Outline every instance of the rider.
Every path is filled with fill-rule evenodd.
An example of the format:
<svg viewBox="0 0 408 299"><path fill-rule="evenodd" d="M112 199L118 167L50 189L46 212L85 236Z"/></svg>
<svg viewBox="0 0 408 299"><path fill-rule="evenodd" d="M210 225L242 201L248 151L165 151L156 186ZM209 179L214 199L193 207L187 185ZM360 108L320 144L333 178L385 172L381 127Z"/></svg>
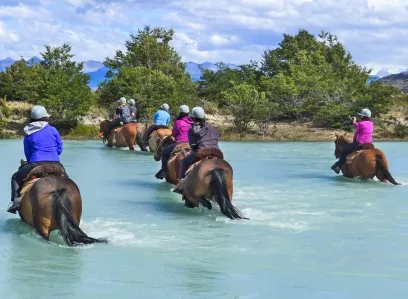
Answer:
<svg viewBox="0 0 408 299"><path fill-rule="evenodd" d="M135 105L135 101L134 99L130 99L128 103L129 103L130 107L129 105L131 120L129 121L133 122L136 122L137 114L137 109Z"/></svg>
<svg viewBox="0 0 408 299"><path fill-rule="evenodd" d="M131 113L129 108L126 104L126 98L122 97L119 100L119 105L117 109L116 110L114 119L109 125L107 132L103 132L99 133L100 138L103 135L108 135L111 131L113 129L118 126L123 125L129 122L131 118Z"/></svg>
<svg viewBox="0 0 408 299"><path fill-rule="evenodd" d="M146 131L143 138L144 140L144 145L147 146L148 144L148 139L149 137L153 132L161 127L166 127L169 125L170 121L170 115L168 112L169 108L169 104L162 104L159 110L155 113L154 118L154 124L149 127Z"/></svg>
<svg viewBox="0 0 408 299"><path fill-rule="evenodd" d="M49 125L48 120L50 116L44 106L34 106L31 111L31 117L30 122L24 129L24 152L26 157L27 163L19 168L17 172L13 174L11 181L11 202L8 212L15 214L19 207L21 202L20 189L22 182L30 172L33 169L37 166L45 164L56 164L64 169L63 165L59 162L60 160L59 156L62 152L63 148L61 137L55 127Z"/></svg>
<svg viewBox="0 0 408 299"><path fill-rule="evenodd" d="M178 144L188 142L188 132L192 123L193 123L189 115L189 111L190 113L189 107L185 105L181 105L179 108L179 114L177 118L174 123L172 131L172 135L175 139L175 143L171 143L164 148L162 152L162 167L156 175L156 178L161 179L165 178L167 175L167 163L171 153Z"/></svg>
<svg viewBox="0 0 408 299"><path fill-rule="evenodd" d="M356 121L356 117L353 117L352 120L355 130L354 135L353 142L345 147L340 155L339 161L334 164L331 168L333 170L338 174L340 171L343 164L345 163L347 155L351 153L355 150L357 146L361 144L372 143L372 137L374 128L371 119L371 111L366 108L357 114L361 117L361 121L359 122Z"/></svg>
<svg viewBox="0 0 408 299"><path fill-rule="evenodd" d="M219 135L217 129L211 125L205 122L205 110L201 107L194 107L190 115L192 119L193 123L190 128L188 132L188 138L191 149L191 151L183 160L181 167L179 181L178 185L173 189L173 192L183 194L183 189L184 180L186 172L191 165L196 162L196 157L197 153L200 149L209 148L214 148L219 149L218 142Z"/></svg>

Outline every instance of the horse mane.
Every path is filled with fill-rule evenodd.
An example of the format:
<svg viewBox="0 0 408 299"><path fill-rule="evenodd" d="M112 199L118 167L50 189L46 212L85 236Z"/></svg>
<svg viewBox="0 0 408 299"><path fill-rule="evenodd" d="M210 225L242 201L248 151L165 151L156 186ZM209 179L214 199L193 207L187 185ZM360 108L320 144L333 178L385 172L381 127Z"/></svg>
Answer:
<svg viewBox="0 0 408 299"><path fill-rule="evenodd" d="M36 167L30 171L30 172L25 179L25 180L29 180L30 178L34 178L55 177L62 176L66 175L64 170L61 166L52 164L44 164L46 165L41 165Z"/></svg>
<svg viewBox="0 0 408 299"><path fill-rule="evenodd" d="M221 150L216 148L206 148L198 150L196 157L197 160L202 160L207 158L224 159L224 156Z"/></svg>

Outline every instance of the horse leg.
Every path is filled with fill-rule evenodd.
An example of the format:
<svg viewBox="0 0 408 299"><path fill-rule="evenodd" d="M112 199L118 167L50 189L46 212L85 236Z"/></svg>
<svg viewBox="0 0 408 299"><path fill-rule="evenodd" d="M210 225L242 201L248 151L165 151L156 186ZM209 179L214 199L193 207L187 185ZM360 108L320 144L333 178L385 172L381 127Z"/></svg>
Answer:
<svg viewBox="0 0 408 299"><path fill-rule="evenodd" d="M45 239L45 240L49 241L49 236L51 232L50 227L51 223L50 219L36 215L38 217L34 216L34 225L35 229L39 235Z"/></svg>
<svg viewBox="0 0 408 299"><path fill-rule="evenodd" d="M189 208L195 208L195 205L191 202L183 195L182 199L184 200L184 206L188 207Z"/></svg>

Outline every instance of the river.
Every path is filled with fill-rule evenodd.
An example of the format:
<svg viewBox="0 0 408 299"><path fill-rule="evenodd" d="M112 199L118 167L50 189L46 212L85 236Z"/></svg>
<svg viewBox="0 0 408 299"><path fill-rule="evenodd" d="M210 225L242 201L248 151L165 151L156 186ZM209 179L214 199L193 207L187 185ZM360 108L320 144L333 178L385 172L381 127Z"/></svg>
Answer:
<svg viewBox="0 0 408 299"><path fill-rule="evenodd" d="M248 143L222 142L221 146L234 171L234 203L250 220L230 220L221 214L217 206L213 210L185 208L178 194L169 191L173 186L153 178L159 166L148 153L103 148L101 143L96 141L66 141L62 159L69 175L79 186L83 199L82 229L92 237L108 237L110 243L73 248L65 246L58 232L51 234L51 243L42 240L16 216L5 212L9 199L9 180L23 155L22 140L0 140L1 165L0 180L4 208L0 210L0 278L1 298L99 298L252 298L351 298L407 298L408 287L408 143L376 143L387 155L392 175L403 185L397 186L371 181L350 180L337 175L329 169L334 161L334 143Z"/></svg>

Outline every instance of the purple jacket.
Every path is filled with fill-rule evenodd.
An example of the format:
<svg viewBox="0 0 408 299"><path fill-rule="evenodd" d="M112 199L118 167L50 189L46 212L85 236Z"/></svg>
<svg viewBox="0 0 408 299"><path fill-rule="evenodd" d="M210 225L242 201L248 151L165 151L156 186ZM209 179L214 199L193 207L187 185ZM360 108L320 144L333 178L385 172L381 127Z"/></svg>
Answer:
<svg viewBox="0 0 408 299"><path fill-rule="evenodd" d="M193 125L188 132L189 143L192 150L197 151L204 148L215 148L219 149L218 144L218 140L219 136L218 132L216 128L209 124L205 124L202 128L198 125Z"/></svg>
<svg viewBox="0 0 408 299"><path fill-rule="evenodd" d="M172 136L176 137L175 138L175 141L179 143L184 142L188 142L188 132L193 122L189 116L186 116L181 119L175 121L172 132Z"/></svg>
<svg viewBox="0 0 408 299"><path fill-rule="evenodd" d="M60 161L59 156L62 152L63 148L61 138L57 130L44 121L40 121L36 122L33 122L27 125L24 129L24 150L26 158L29 163L35 162L48 161Z"/></svg>

